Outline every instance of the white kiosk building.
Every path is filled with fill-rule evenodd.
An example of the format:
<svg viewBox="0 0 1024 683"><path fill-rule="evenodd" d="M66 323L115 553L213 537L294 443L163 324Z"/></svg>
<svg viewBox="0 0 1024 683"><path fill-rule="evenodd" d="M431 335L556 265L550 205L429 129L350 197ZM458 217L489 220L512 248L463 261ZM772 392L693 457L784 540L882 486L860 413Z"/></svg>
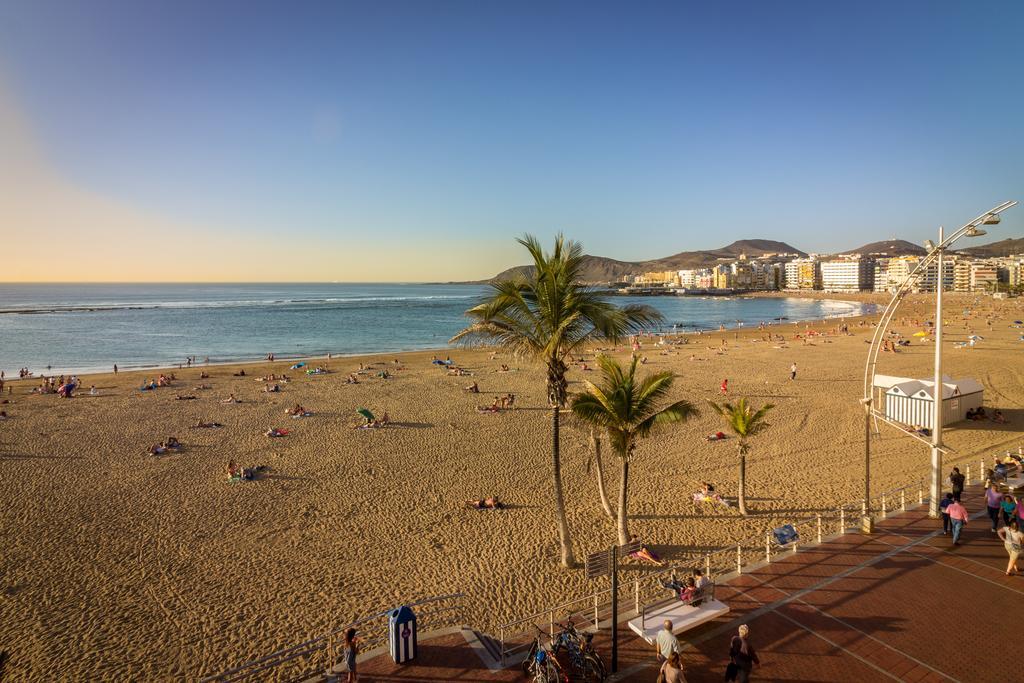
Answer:
<svg viewBox="0 0 1024 683"><path fill-rule="evenodd" d="M916 425L929 429L933 428L934 381L881 375L875 375L874 387L876 405L885 404L881 411L888 419L907 425ZM943 426L966 419L966 412L981 407L983 403L983 386L975 380L967 378L955 380L943 375L942 388L942 418Z"/></svg>

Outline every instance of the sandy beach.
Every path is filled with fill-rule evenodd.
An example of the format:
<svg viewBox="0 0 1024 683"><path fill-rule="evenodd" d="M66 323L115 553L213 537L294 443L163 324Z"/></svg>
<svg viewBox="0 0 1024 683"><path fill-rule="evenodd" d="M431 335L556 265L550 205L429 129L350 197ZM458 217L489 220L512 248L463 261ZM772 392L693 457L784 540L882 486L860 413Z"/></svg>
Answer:
<svg viewBox="0 0 1024 683"><path fill-rule="evenodd" d="M175 370L174 386L141 393L137 388L154 371L86 376L75 399L30 394L37 380L8 382L8 419L0 421L0 648L11 655L4 672L12 680L193 680L406 601L463 590L473 625L484 629L593 590L582 570L560 570L551 504L549 417L541 368L499 352L457 349L330 360L330 375L308 376L282 362L210 367L208 379L199 379L201 368ZM678 374L672 397L692 400L702 411L700 417L641 442L631 469L631 529L670 561L718 547L792 519L857 500L863 489L863 414L858 404L872 319L849 319L850 336L831 334L838 321L778 326L788 342L766 342L755 328L694 336L668 353L651 338L642 346L649 370L669 369ZM955 459L973 461L1019 444L1024 420L1024 345L1012 321L1024 318L1024 300L947 294L945 374L978 379L986 386L985 406L1002 409L1009 423L960 422L945 431ZM767 433L753 440L748 460L748 498L754 515L743 520L733 508L711 516L694 511L690 497L703 480L713 482L726 497L736 495L736 442L707 443L703 437L723 427L705 400L718 400L721 379L729 378L730 397L776 403ZM600 512L586 434L567 415L563 435L563 472L577 559L614 541L613 525ZM909 296L892 328L912 339L911 346L881 356L879 373L929 377L935 345L912 336L931 315L932 297ZM929 453L922 444L884 427L873 464L873 486L882 491L926 476ZM269 468L260 480L229 484L224 469L228 462ZM358 430L358 407L389 414L393 424L384 429ZM496 513L466 510L465 499L498 495L511 508ZM516 395L515 411L480 415L474 408L508 392ZM145 449L173 434L185 445L181 451L153 457ZM430 361L449 355L473 376L451 376ZM288 373L279 393L266 393L258 376ZM974 348L954 349L971 329L985 339ZM293 420L283 411L297 402L315 414ZM805 344L791 337L806 327L825 333ZM605 455L608 486L615 487L618 465ZM571 391L593 374L573 367ZM285 438L264 437L271 426L290 430ZM220 429L192 428L199 420L223 423ZM363 364L359 385L344 381ZM793 361L800 366L796 382L788 377ZM630 563L624 577L647 569ZM480 395L462 390L475 380ZM233 393L242 403L221 403ZM628 359L628 347L612 353Z"/></svg>

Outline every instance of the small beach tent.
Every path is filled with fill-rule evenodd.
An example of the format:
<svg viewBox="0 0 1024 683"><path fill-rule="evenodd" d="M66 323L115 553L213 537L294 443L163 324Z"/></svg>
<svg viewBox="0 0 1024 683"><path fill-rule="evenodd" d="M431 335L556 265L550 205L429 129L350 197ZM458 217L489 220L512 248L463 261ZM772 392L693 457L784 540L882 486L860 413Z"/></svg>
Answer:
<svg viewBox="0 0 1024 683"><path fill-rule="evenodd" d="M876 388L882 380L884 391L884 413L887 418L911 426L916 425L930 429L933 427L932 417L934 396L934 381L876 375ZM966 419L966 413L981 406L983 402L983 386L975 380L966 378L954 380L944 375L941 385L942 415L942 425L946 425Z"/></svg>

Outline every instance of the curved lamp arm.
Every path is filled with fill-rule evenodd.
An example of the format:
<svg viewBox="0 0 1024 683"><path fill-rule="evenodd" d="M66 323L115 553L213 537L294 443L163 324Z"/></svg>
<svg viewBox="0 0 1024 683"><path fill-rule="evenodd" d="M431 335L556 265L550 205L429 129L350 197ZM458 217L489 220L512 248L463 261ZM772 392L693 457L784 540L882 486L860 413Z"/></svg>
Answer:
<svg viewBox="0 0 1024 683"><path fill-rule="evenodd" d="M953 232L940 244L931 249L915 268L900 284L883 312L875 331L869 348L864 377L864 394L863 401L868 411L875 412L872 406L875 371L882 340L894 315L902 300L910 290L920 273L925 272L930 264L936 261L938 255L967 233L1016 205L1018 201L1006 201L985 212ZM942 273L937 273L937 281L941 283Z"/></svg>

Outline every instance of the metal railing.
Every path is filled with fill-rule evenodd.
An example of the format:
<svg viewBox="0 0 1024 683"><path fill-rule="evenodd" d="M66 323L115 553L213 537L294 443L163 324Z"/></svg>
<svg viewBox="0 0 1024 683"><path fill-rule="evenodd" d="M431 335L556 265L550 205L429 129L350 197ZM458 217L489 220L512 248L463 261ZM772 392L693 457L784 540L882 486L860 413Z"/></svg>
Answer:
<svg viewBox="0 0 1024 683"><path fill-rule="evenodd" d="M622 583L620 590L620 613L631 613L642 618L650 608L665 602L665 579L675 573L692 571L693 567L700 567L707 578L714 582L724 581L777 559L784 553L796 553L800 547L814 546L860 527L861 520L868 512L880 518L924 504L929 500L928 479L922 478L914 482L874 494L870 501L861 500L789 522L798 533L798 539L783 546L776 541L771 529L715 550L686 557L671 566ZM541 610L530 616L497 626L501 666L505 665L508 657L525 650L531 645L535 627L547 626L548 635L553 637L558 615L587 612L587 619L593 623L587 629L600 630L601 616L610 614L610 590L606 589ZM973 480L969 457L953 462L966 470L965 475L968 484L984 481L984 460L980 461L981 470Z"/></svg>
<svg viewBox="0 0 1024 683"><path fill-rule="evenodd" d="M253 680L302 681L321 674L327 674L341 658L345 632L350 628L359 628L362 651L368 651L386 644L388 637L388 617L393 610L388 610L362 617L328 633L282 649L260 658L252 660L217 674L203 678L200 683L230 683ZM464 623L465 617L461 600L465 594L458 593L428 598L407 605L416 608L417 629L422 630L435 630Z"/></svg>

